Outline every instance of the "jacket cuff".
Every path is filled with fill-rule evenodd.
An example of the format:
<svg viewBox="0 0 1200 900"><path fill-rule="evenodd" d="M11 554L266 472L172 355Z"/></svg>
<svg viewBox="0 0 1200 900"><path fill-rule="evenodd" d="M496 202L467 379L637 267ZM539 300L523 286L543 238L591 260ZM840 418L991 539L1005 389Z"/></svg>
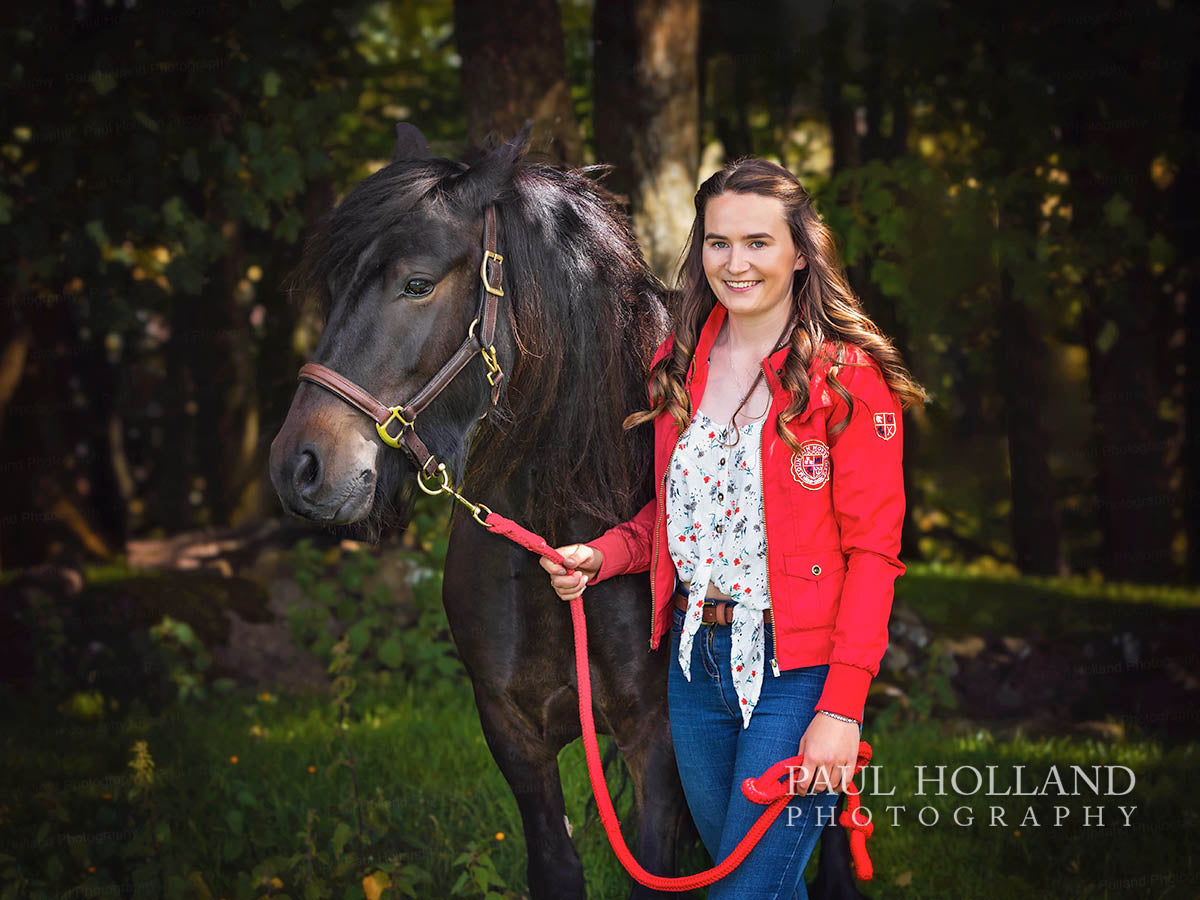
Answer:
<svg viewBox="0 0 1200 900"><path fill-rule="evenodd" d="M816 711L825 710L852 718L861 723L866 699L872 676L866 669L842 663L831 662L821 697L816 706Z"/></svg>
<svg viewBox="0 0 1200 900"><path fill-rule="evenodd" d="M622 574L628 571L630 557L626 540L619 534L615 534L610 530L594 540L587 542L587 546L602 553L603 559L600 567L595 576L588 583L595 584L615 575Z"/></svg>

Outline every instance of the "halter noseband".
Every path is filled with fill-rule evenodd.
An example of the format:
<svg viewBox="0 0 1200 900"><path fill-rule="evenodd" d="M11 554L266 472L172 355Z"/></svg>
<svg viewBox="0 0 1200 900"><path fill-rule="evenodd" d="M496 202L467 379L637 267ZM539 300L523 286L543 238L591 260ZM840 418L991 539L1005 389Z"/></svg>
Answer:
<svg viewBox="0 0 1200 900"><path fill-rule="evenodd" d="M468 330L467 336L454 354L442 367L409 401L389 408L363 388L326 366L311 362L303 364L297 377L325 388L375 421L378 434L387 445L404 450L423 475L433 477L440 464L415 431L416 418L451 382L477 354L481 355L487 368L486 377L491 389L491 404L497 403L503 372L497 361L493 342L498 312L498 298L503 297L502 278L503 256L497 252L497 211L489 204L484 213L483 256L480 268L481 287L479 309ZM394 435L388 430L393 420L399 423L399 431Z"/></svg>

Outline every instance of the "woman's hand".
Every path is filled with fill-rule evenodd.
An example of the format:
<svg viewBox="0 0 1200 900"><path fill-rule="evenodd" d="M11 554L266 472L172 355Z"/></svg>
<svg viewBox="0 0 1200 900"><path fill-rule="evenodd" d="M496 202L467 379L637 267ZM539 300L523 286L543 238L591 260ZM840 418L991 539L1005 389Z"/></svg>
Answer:
<svg viewBox="0 0 1200 900"><path fill-rule="evenodd" d="M806 730L800 742L798 753L803 756L803 766L794 773L793 784L797 786L797 794L804 795L811 792L831 791L840 792L852 778L860 740L860 732L857 724L838 720L818 712Z"/></svg>
<svg viewBox="0 0 1200 900"><path fill-rule="evenodd" d="M545 557L540 557L540 564L550 575L551 586L562 600L568 601L580 597L588 581L597 574L603 561L603 553L585 544L573 544L557 548L558 552L563 555L567 569ZM574 574L568 574L567 567L574 570Z"/></svg>

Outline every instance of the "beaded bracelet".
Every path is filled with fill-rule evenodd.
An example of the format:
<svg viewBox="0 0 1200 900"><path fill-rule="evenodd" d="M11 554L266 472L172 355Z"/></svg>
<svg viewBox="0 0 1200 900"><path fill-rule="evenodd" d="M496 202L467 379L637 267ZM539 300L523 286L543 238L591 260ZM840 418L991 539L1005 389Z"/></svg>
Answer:
<svg viewBox="0 0 1200 900"><path fill-rule="evenodd" d="M841 715L841 714L831 712L827 710L820 710L818 711L839 721L855 724L860 724L858 720L851 717Z"/></svg>

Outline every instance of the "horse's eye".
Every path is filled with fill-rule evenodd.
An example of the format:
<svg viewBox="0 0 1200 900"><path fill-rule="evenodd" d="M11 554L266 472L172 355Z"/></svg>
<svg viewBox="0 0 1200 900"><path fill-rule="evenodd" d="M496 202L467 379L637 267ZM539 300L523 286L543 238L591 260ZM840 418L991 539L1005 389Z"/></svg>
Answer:
<svg viewBox="0 0 1200 900"><path fill-rule="evenodd" d="M434 285L431 280L423 278L413 278L408 280L404 287L403 293L407 296L420 297L428 295L433 289Z"/></svg>

